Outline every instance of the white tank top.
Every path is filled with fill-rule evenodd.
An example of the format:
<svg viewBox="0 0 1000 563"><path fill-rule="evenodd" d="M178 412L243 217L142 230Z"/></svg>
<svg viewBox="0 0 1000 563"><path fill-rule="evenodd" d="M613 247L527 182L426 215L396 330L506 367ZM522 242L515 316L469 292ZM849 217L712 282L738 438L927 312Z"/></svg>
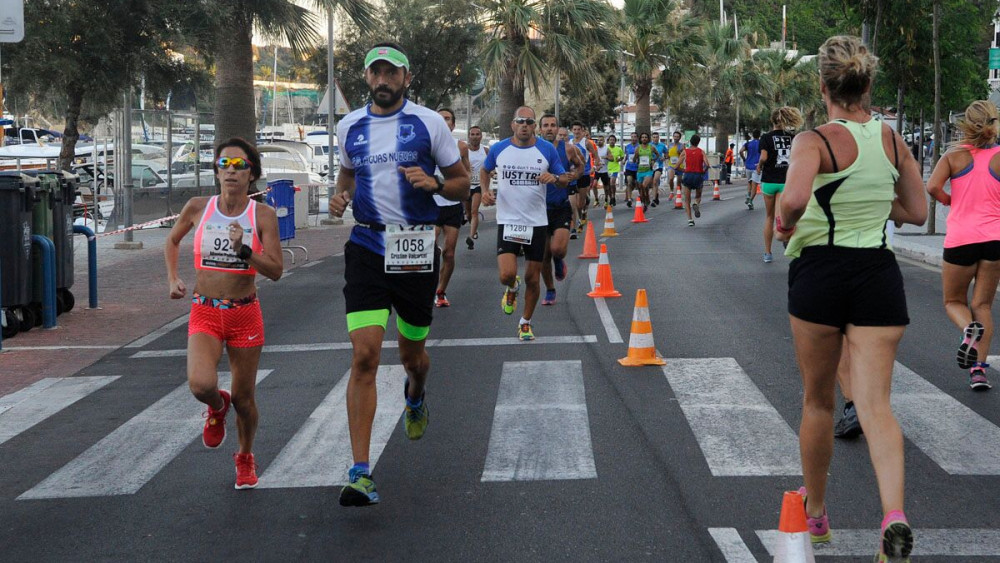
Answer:
<svg viewBox="0 0 1000 563"><path fill-rule="evenodd" d="M474 187L479 187L481 183L480 180L480 174L482 166L486 158L487 154L485 147L481 144L478 150L474 151L470 148L469 151L469 158L471 166L471 171L470 184Z"/></svg>
<svg viewBox="0 0 1000 563"><path fill-rule="evenodd" d="M218 196L213 196L208 202L196 230L194 244L194 265L196 269L219 271L230 273L253 275L258 272L246 261L240 260L232 248L228 233L230 224L235 220L244 228L243 242L251 246L252 252L260 254L264 249L256 228L256 201L250 199L246 207L240 215L233 217L226 216L218 208Z"/></svg>

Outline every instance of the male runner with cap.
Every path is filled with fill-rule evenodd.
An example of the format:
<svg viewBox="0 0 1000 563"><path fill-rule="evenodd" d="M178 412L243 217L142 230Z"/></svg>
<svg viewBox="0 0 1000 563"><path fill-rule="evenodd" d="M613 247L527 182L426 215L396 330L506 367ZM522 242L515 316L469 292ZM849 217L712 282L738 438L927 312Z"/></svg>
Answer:
<svg viewBox="0 0 1000 563"><path fill-rule="evenodd" d="M429 420L424 393L430 362L424 346L431 323L439 260L436 254L434 223L439 214L432 193L457 202L469 197L469 176L444 119L434 111L406 100L405 94L413 77L407 57L396 44L380 43L366 54L364 76L373 102L347 115L337 126L341 165L335 191L328 201L331 215L342 216L349 201L353 201L353 213L357 222L345 247L345 295L348 328L353 350L351 370L347 391L347 410L354 464L349 471L349 484L340 491L341 506L367 506L381 501L371 476L369 461L371 433L377 401L375 381L390 308L396 308L399 356L407 375L404 387L404 427L409 440L422 438ZM445 180L434 177L435 166L439 167Z"/></svg>

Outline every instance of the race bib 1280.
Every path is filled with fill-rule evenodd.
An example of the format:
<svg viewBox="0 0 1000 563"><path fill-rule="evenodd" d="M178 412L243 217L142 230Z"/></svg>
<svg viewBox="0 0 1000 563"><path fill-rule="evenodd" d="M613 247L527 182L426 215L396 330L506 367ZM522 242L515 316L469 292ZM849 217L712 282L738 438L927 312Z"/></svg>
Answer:
<svg viewBox="0 0 1000 563"><path fill-rule="evenodd" d="M530 245L533 238L534 228L530 226L509 224L504 225L503 240L506 241L521 244Z"/></svg>
<svg viewBox="0 0 1000 563"><path fill-rule="evenodd" d="M399 273L430 272L434 271L435 229L433 225L386 225L386 246L384 266L386 273Z"/></svg>

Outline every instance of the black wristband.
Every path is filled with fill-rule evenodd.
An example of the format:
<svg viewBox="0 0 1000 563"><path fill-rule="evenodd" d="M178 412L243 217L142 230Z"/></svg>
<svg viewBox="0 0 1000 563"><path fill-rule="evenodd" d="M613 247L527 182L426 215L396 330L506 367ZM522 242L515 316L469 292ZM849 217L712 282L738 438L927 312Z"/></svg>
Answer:
<svg viewBox="0 0 1000 563"><path fill-rule="evenodd" d="M242 245L237 253L237 257L243 261L247 261L252 256L253 252L251 247L247 245Z"/></svg>
<svg viewBox="0 0 1000 563"><path fill-rule="evenodd" d="M435 178L437 182L437 187L434 191L434 193L439 193L443 191L445 187L445 183L439 178L435 177Z"/></svg>

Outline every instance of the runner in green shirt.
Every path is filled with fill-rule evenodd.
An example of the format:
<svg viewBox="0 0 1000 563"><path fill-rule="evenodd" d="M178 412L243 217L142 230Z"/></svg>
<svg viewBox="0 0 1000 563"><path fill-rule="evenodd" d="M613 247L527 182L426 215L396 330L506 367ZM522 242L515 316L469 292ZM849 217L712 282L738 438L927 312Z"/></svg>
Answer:
<svg viewBox="0 0 1000 563"><path fill-rule="evenodd" d="M617 180L621 170L621 164L625 158L625 151L619 146L617 146L617 140L616 136L612 135L607 139L608 147L608 172L610 176L610 205L616 206Z"/></svg>

